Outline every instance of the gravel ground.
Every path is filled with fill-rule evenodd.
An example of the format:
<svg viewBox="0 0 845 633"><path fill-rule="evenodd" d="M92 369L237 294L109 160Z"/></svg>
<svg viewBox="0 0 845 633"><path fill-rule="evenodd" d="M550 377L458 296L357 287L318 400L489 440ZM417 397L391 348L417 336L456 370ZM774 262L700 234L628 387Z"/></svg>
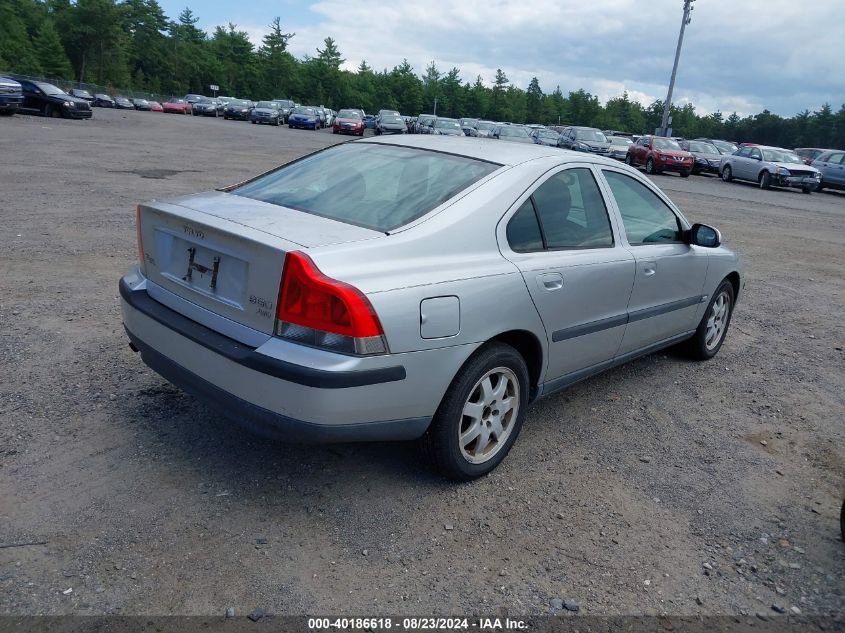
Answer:
<svg viewBox="0 0 845 633"><path fill-rule="evenodd" d="M845 195L757 189L708 177L655 177L693 220L715 224L747 261L747 286L721 354L710 363L691 363L670 351L641 359L534 404L514 450L497 472L472 484L453 485L427 474L411 444L293 446L256 439L151 373L128 347L120 321L117 281L136 259L134 208L135 202L223 186L339 140L333 135L174 115L96 110L93 121L79 122L19 116L0 119L0 183L0 544L46 543L0 549L0 614L223 614L228 606L245 615L258 606L270 613L546 614L577 603L582 614L775 614L774 607L811 614L840 614L845 606L845 551L837 523L845 486L845 342L843 274Z"/></svg>

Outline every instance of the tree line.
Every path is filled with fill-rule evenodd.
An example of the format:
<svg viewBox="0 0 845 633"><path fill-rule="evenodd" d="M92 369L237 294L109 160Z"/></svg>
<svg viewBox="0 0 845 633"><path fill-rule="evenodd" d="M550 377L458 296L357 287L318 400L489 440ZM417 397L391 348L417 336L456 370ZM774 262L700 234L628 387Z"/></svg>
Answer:
<svg viewBox="0 0 845 633"><path fill-rule="evenodd" d="M652 132L660 123L664 103L659 99L647 106L631 100L626 92L602 105L597 97L580 88L564 94L559 87L544 93L536 76L524 90L512 83L501 68L489 86L479 75L474 82L462 81L459 68L440 70L433 60L419 75L405 58L391 69L375 70L363 60L355 71L343 70L344 59L335 40L327 37L314 54L298 59L287 50L295 33L287 32L276 17L259 47L254 46L247 34L232 23L208 33L197 27L198 17L187 7L172 21L155 0L3 0L0 4L0 71L94 84L121 91L179 95L210 92L209 85L219 85L221 94L252 99L292 98L296 101L335 108L360 107L370 112L389 107L409 115L432 111L436 98L438 116L466 116L517 123L572 124L640 133ZM845 148L845 103L835 112L829 103L787 118L767 111L741 118L735 112L725 117L720 111L702 116L689 103L672 107L673 134L690 138L703 136L792 147L807 146Z"/></svg>

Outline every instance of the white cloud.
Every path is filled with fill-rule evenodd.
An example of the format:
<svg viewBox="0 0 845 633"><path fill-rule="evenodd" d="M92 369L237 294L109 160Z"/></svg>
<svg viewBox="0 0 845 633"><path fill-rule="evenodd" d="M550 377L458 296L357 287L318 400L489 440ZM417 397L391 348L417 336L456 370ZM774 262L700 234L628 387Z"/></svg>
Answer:
<svg viewBox="0 0 845 633"><path fill-rule="evenodd" d="M443 72L456 65L465 81L473 81L479 73L488 84L500 67L515 85L525 88L535 75L546 93L559 84L564 93L581 87L605 101L627 89L630 97L646 105L665 95L681 17L681 0L592 0L588 2L556 0L428 0L420 3L368 0L322 0L309 6L318 22L300 25L285 22L285 29L297 32L290 44L293 55L314 55L326 36L335 38L350 70L365 59L374 69L392 68L406 57L419 74L432 59ZM815 0L807 4L790 0L698 0L687 29L674 98L677 103L693 102L701 113L717 110L750 114L765 108L788 115L805 108L816 109L827 100L836 108L845 100L845 77L839 52L845 33L842 0ZM253 24L239 24L258 45L268 28Z"/></svg>

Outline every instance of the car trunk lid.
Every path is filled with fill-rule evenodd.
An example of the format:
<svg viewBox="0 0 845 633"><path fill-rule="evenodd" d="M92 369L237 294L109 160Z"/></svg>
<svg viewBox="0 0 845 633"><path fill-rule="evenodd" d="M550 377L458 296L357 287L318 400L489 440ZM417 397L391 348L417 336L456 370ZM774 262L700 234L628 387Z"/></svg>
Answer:
<svg viewBox="0 0 845 633"><path fill-rule="evenodd" d="M143 268L148 279L168 291L190 302L242 325L269 334L273 333L276 305L286 252L293 250L302 250L319 246L379 237L382 233L270 204L220 192L208 192L163 202L155 201L139 205L140 232L144 254Z"/></svg>

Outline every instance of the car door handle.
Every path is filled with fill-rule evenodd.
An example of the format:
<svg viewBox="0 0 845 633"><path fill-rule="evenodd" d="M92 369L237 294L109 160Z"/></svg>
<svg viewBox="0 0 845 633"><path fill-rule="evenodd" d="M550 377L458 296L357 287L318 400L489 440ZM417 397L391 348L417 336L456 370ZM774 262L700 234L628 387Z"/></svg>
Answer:
<svg viewBox="0 0 845 633"><path fill-rule="evenodd" d="M563 286L563 278L561 274L557 273L547 273L538 275L537 282L541 289L548 291L553 291L561 289Z"/></svg>
<svg viewBox="0 0 845 633"><path fill-rule="evenodd" d="M648 262L643 264L643 272L644 276L648 277L652 276L656 274L656 262Z"/></svg>

